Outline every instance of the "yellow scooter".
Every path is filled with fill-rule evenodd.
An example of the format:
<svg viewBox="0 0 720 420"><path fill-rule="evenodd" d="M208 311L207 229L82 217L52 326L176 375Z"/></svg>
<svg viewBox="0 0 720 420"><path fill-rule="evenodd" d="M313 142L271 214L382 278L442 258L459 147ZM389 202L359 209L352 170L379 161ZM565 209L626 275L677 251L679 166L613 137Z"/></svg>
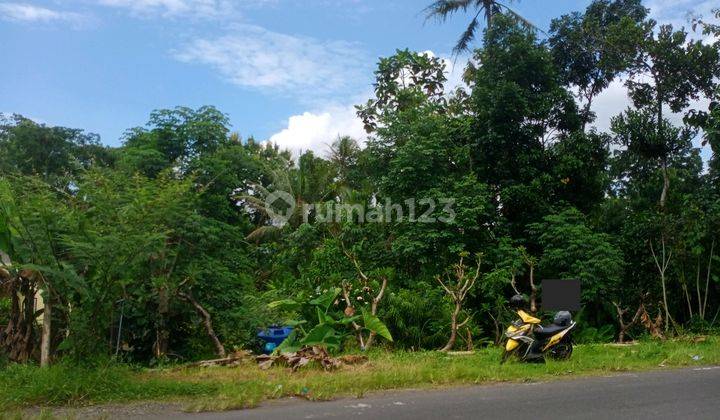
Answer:
<svg viewBox="0 0 720 420"><path fill-rule="evenodd" d="M544 363L546 354L550 357L557 360L565 360L571 356L573 349L572 341L570 332L576 325L568 311L557 312L551 325L541 326L541 320L525 312L519 307L525 302L521 294L511 297L511 305L515 306L519 319L513 322L507 329L505 334L507 338L501 361L503 363L514 354L522 361Z"/></svg>

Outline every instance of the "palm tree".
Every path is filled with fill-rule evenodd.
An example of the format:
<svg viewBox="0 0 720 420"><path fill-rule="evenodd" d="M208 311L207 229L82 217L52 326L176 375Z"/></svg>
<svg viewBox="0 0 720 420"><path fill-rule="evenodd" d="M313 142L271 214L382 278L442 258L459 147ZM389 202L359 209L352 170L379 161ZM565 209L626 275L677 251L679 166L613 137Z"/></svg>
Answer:
<svg viewBox="0 0 720 420"><path fill-rule="evenodd" d="M306 204L323 203L333 192L333 172L328 164L314 156L311 152L307 152L299 157L297 167L286 164L281 165L270 173L271 182L266 186L256 182L249 182L247 191L239 191L233 197L239 204L259 213L262 224L247 235L246 239L259 242L278 238L284 229L294 230L305 221Z"/></svg>
<svg viewBox="0 0 720 420"><path fill-rule="evenodd" d="M539 29L526 19L505 5L497 1L491 0L437 0L424 9L427 19L436 18L443 22L451 15L459 11L466 12L472 8L476 10L473 18L453 49L453 54L458 55L463 52L469 50L469 44L475 37L476 31L479 24L478 17L484 13L485 22L487 27L491 25L492 18L495 14L504 12L516 19L528 28Z"/></svg>
<svg viewBox="0 0 720 420"><path fill-rule="evenodd" d="M356 165L360 148L356 140L348 136L341 137L338 137L329 147L329 155L328 157L338 171L339 181L342 185L347 185L348 181L348 175L352 167Z"/></svg>

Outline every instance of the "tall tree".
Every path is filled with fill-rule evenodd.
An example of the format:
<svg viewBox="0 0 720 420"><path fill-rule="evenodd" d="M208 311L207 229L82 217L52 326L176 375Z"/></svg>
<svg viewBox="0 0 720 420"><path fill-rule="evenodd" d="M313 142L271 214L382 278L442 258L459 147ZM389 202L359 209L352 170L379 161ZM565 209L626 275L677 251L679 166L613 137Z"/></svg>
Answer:
<svg viewBox="0 0 720 420"><path fill-rule="evenodd" d="M553 145L564 141L581 126L576 104L569 91L560 83L550 52L544 44L540 43L534 33L518 25L509 18L499 15L486 33L484 46L476 51L475 58L481 65L470 70L468 78L473 87L469 103L472 111L473 167L480 180L489 184L501 204L503 214L514 227L516 235L524 231L524 224L537 221L550 210L552 191L561 185L562 179L555 179L549 172L552 160L549 152Z"/></svg>
<svg viewBox="0 0 720 420"><path fill-rule="evenodd" d="M120 163L132 172L137 171L149 176L156 176L161 171L168 168L184 173L192 160L205 154L211 153L228 143L229 121L227 116L212 106L204 106L197 109L182 107L156 110L152 112L146 127L138 127L128 130L125 134L124 152Z"/></svg>
<svg viewBox="0 0 720 420"><path fill-rule="evenodd" d="M582 103L583 126L592 120L591 109L594 98L604 90L618 75L627 70L637 57L646 28L644 23L648 10L642 5L640 0L595 0L589 5L584 13L575 12L552 20L550 30L549 42L557 68L564 82L577 90L577 97Z"/></svg>
<svg viewBox="0 0 720 420"><path fill-rule="evenodd" d="M720 51L713 45L708 45L699 40L687 40L687 33L684 29L676 30L670 25L662 25L655 31L648 31L643 43L641 53L630 69L630 77L627 83L629 94L636 107L651 110L657 132L654 138L656 157L660 160L663 179L663 186L659 201L660 208L665 207L670 185L670 178L668 172L668 153L666 143L670 138L665 131L664 114L666 106L671 111L676 113L684 111L688 108L690 101L712 96L716 85L714 79L720 76Z"/></svg>
<svg viewBox="0 0 720 420"><path fill-rule="evenodd" d="M360 148L356 140L348 136L341 136L330 145L330 150L329 159L335 167L337 171L338 183L343 186L348 186L350 183L351 172L358 162L360 152Z"/></svg>
<svg viewBox="0 0 720 420"><path fill-rule="evenodd" d="M20 115L14 115L8 118L0 114L0 174L13 173L27 175L36 175L57 187L65 188L80 171L89 167L93 164L108 164L112 161L110 150L100 144L99 136L77 129L39 124Z"/></svg>

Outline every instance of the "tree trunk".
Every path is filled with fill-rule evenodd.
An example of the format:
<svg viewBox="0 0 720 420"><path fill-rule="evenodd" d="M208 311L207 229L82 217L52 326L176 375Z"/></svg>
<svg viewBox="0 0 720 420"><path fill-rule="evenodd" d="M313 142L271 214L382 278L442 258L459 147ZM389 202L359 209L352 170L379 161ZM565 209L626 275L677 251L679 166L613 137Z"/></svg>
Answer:
<svg viewBox="0 0 720 420"><path fill-rule="evenodd" d="M663 186L660 199L660 208L664 211L665 207L670 185L670 180L668 172L667 164L665 160L663 160L662 168L663 182Z"/></svg>
<svg viewBox="0 0 720 420"><path fill-rule="evenodd" d="M682 283L682 287L684 294L686 298L686 301L689 313L689 317L692 318L693 316L693 311L690 296L687 285L684 283Z"/></svg>
<svg viewBox="0 0 720 420"><path fill-rule="evenodd" d="M696 290L697 296L698 312L698 316L703 319L704 319L704 313L701 301L700 278L700 271L701 267L700 260L700 255L698 255L697 265L696 278ZM691 312L691 316L692 318L692 314Z"/></svg>
<svg viewBox="0 0 720 420"><path fill-rule="evenodd" d="M670 182L667 170L667 155L662 155L662 162L663 188L662 190L659 204L662 211L664 211L670 184ZM662 129L663 121L663 110L662 93L659 88L656 93L657 105L657 133L660 141L665 142L664 134Z"/></svg>
<svg viewBox="0 0 720 420"><path fill-rule="evenodd" d="M440 351L444 352L451 351L454 346L457 336L458 327L457 318L461 310L461 303L456 301L454 310L451 316L451 332L450 337L447 343Z"/></svg>
<svg viewBox="0 0 720 420"><path fill-rule="evenodd" d="M587 101L583 109L582 114L583 120L581 128L581 130L584 134L591 110L592 102L592 97L594 93L595 89L593 86L592 92L591 90L590 94L586 95L586 99Z"/></svg>
<svg viewBox="0 0 720 420"><path fill-rule="evenodd" d="M626 324L624 320L624 314L628 311L620 308L620 307L617 303L613 302L613 305L616 307L620 329L618 336L618 343L623 343L625 339L626 332L633 326L635 325L640 318L644 310L644 304L641 302L635 314L629 323Z"/></svg>
<svg viewBox="0 0 720 420"><path fill-rule="evenodd" d="M490 28L492 20L493 14L494 1L487 0L483 0L483 7L485 12L485 16L487 28Z"/></svg>
<svg viewBox="0 0 720 420"><path fill-rule="evenodd" d="M211 317L208 311L194 298L190 292L186 293L180 292L177 294L183 299L192 304L202 319L207 333L214 345L217 355L221 358L226 357L226 351L214 330L212 323Z"/></svg>
<svg viewBox="0 0 720 420"><path fill-rule="evenodd" d="M373 343L376 335L377 334L373 331L371 331L368 335L367 339L365 340L365 344L364 348L365 350L369 350Z"/></svg>
<svg viewBox="0 0 720 420"><path fill-rule="evenodd" d="M502 337L499 323L497 318L490 313L488 313L492 320L494 325L494 345L498 345L501 343ZM500 316L498 313L498 317Z"/></svg>
<svg viewBox="0 0 720 420"><path fill-rule="evenodd" d="M702 306L702 316L704 320L706 312L708 295L710 282L712 263L714 255L714 251L715 239L713 238L711 245L706 277L705 291L704 296L704 300ZM697 305L700 305L699 301Z"/></svg>
<svg viewBox="0 0 720 420"><path fill-rule="evenodd" d="M666 280L665 273L664 270L661 274L662 291L663 297L663 304L665 315L666 322L665 325L665 331L667 332L669 327L669 323L668 320L670 319L669 310L668 306L667 299Z"/></svg>
<svg viewBox="0 0 720 420"><path fill-rule="evenodd" d="M156 322L156 341L154 345L154 353L155 357L161 357L165 355L168 349L169 335L167 327L167 316L169 312L169 299L168 292L166 287L161 287L158 291L158 318Z"/></svg>
<svg viewBox="0 0 720 420"><path fill-rule="evenodd" d="M40 366L42 367L46 367L50 365L51 344L52 338L52 302L50 292L48 290L45 296L43 312L43 322L42 326Z"/></svg>
<svg viewBox="0 0 720 420"><path fill-rule="evenodd" d="M530 264L530 271L529 273L531 290L530 299L530 309L531 313L536 314L537 310L536 300L537 288L534 281L534 264Z"/></svg>
<svg viewBox="0 0 720 420"><path fill-rule="evenodd" d="M666 250L665 236L663 232L661 236L661 253L659 258L650 240L650 249L658 270L661 280L663 303L663 307L665 314L665 330L667 331L669 327L669 323L672 319L669 313L669 309L667 301L666 272L672 255L672 251L668 254Z"/></svg>

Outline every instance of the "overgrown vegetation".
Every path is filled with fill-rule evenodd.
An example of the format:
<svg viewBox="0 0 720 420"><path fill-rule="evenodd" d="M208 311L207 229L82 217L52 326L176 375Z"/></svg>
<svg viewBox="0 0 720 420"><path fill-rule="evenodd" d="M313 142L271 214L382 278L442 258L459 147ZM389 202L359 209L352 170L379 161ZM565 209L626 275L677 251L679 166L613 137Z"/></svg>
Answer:
<svg viewBox="0 0 720 420"><path fill-rule="evenodd" d="M142 372L124 365L114 364L79 366L72 364L59 364L48 368L41 369L36 366L18 365L10 365L0 377L0 389L4 390L0 405L5 408L31 406L85 405L89 403L116 402L199 396L207 395L219 388L209 383L203 384L187 382L173 381L145 376Z"/></svg>
<svg viewBox="0 0 720 420"><path fill-rule="evenodd" d="M487 27L465 70L465 86L448 92L442 60L405 49L378 61L374 98L356 108L370 136L363 146L352 138L335 138L326 157L308 151L295 158L286 150L230 132L227 116L211 106L152 111L146 126L127 130L121 147L104 147L96 136L77 129L47 126L17 115L3 117L0 127L0 272L2 284L0 346L3 361L61 363L47 371L47 396L19 386L17 401L73 401L73 389L54 390L49 378L77 363L100 356L152 366L224 355L238 348L259 349L256 330L275 324L296 326L284 349L320 343L335 352L372 349L415 350L478 348L501 341L503 328L512 317L505 300L517 291L529 295L533 311L538 310L542 278L579 278L584 291L578 333L582 342L714 331L720 326L720 165L720 88L720 32L713 20L695 21L696 33L653 22L639 0L596 0L584 11L554 19L547 39L513 15L485 4ZM308 387L358 393L376 381L399 387L416 377L431 383L508 379L534 368L516 367L504 374L487 349L464 371L440 355L383 355L365 375L342 386L343 372L335 379L319 374ZM623 82L634 106L618 112L608 133L595 129L591 103L613 82ZM224 384L249 400L275 395L274 386L247 376L248 391ZM215 391L214 387L194 388L157 383L157 395ZM35 368L10 365L1 380L22 382ZM413 356L434 367L404 372L391 366ZM112 366L105 377L144 377L125 368ZM604 358L586 371L619 366ZM629 358L618 358L630 367L654 363ZM103 401L103 386L98 384L90 401ZM550 364L546 375L560 373L566 365ZM644 344L637 356L653 355L652 345ZM482 254L476 267L465 256ZM436 377L434 361L448 369ZM456 270L451 285L443 275ZM294 388L301 379L284 379Z"/></svg>
<svg viewBox="0 0 720 420"><path fill-rule="evenodd" d="M322 400L344 396L358 397L370 392L411 387L440 387L454 385L515 381L551 380L569 376L603 374L636 370L668 368L720 363L720 343L717 338L709 338L703 342L694 343L692 339L661 342L642 342L634 346L610 347L603 345L582 345L576 349L571 360L562 362L549 361L546 365L514 363L499 365L500 351L496 348L487 348L470 355L449 355L439 352L371 351L369 363L346 367L328 373L318 365L309 365L293 373L289 367L276 367L262 371L253 361L231 368L186 368L154 370L134 370L122 365L111 365L86 368L63 364L44 369L27 365L13 365L0 378L0 407L5 411L37 406L81 406L112 402L128 402L136 400L163 400L178 401L189 411L216 410L252 407L268 399L297 396L314 400Z"/></svg>

